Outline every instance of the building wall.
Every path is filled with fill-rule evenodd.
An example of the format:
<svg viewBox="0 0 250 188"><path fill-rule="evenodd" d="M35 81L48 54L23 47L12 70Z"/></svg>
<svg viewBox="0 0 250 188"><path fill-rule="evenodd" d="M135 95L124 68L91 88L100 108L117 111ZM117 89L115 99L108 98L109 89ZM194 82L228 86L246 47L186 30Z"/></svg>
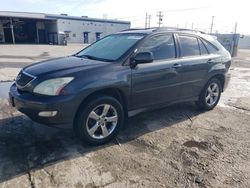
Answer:
<svg viewBox="0 0 250 188"><path fill-rule="evenodd" d="M58 44L59 40L58 42L58 34L59 34L58 30L59 32L58 27L58 22L56 21L52 21L50 22L46 22L45 24L45 28L48 35L48 43L53 44Z"/></svg>
<svg viewBox="0 0 250 188"><path fill-rule="evenodd" d="M64 45L66 42L71 43L92 43L96 41L96 40L112 33L115 33L130 28L130 22L126 21L111 20L94 18L89 18L86 16L79 17L75 16L48 14L39 13L17 12L0 11L0 34L3 36L4 34L2 25L1 20L7 19L11 19L16 18L12 21L15 22L16 19L20 19L24 22L27 21L34 22L36 28L35 31L27 30L32 32L32 33L24 31L28 33L28 36L35 36L37 38L31 42L37 43L43 40L43 43ZM7 40L3 41L4 37L2 37L0 42L6 42ZM86 36L88 36L88 40L86 40ZM19 32L18 30L14 32ZM26 41L30 43L31 41Z"/></svg>
<svg viewBox="0 0 250 188"><path fill-rule="evenodd" d="M36 25L37 30L40 29L45 29L45 25L44 22L37 22Z"/></svg>
<svg viewBox="0 0 250 188"><path fill-rule="evenodd" d="M250 49L250 35L247 35L243 36L241 39L240 37L239 44L239 48L242 49Z"/></svg>
<svg viewBox="0 0 250 188"><path fill-rule="evenodd" d="M223 34L215 33L217 34L212 34L214 35L218 38L217 39L222 45L225 49L229 51L232 57L233 57L237 56L238 46L240 35L238 34Z"/></svg>
<svg viewBox="0 0 250 188"><path fill-rule="evenodd" d="M68 44L69 43L83 43L84 41L84 32L89 32L89 43L92 43L96 41L96 33L101 33L100 37L102 38L103 37L112 33L115 33L130 28L130 24L118 23L104 22L106 21L101 22L91 21L78 20L62 19L58 19L58 32L67 32L69 36L67 39Z"/></svg>
<svg viewBox="0 0 250 188"><path fill-rule="evenodd" d="M51 22L46 22L45 24L45 28L47 32L52 33L58 33L58 30L57 21L49 21Z"/></svg>
<svg viewBox="0 0 250 188"><path fill-rule="evenodd" d="M3 23L0 21L0 36L1 34L0 39L0 43L4 43L5 42L4 37Z"/></svg>

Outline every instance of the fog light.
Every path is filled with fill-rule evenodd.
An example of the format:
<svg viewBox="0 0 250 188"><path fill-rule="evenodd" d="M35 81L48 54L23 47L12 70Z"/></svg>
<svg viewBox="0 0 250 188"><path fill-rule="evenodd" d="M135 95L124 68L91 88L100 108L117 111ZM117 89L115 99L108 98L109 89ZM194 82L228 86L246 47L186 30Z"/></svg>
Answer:
<svg viewBox="0 0 250 188"><path fill-rule="evenodd" d="M43 112L39 112L38 115L42 117L52 117L56 115L57 113L57 111L41 111Z"/></svg>

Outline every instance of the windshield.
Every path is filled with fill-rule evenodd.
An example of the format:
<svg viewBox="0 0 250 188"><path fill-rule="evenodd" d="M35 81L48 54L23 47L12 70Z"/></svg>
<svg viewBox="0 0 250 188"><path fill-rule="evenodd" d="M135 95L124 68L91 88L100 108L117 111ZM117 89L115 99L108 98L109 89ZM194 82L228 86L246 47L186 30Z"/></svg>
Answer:
<svg viewBox="0 0 250 188"><path fill-rule="evenodd" d="M113 34L115 35L110 35L100 40L83 50L77 54L75 55L78 57L85 57L90 59L108 61L115 61L119 59L124 54L133 46L140 40L145 36L142 34Z"/></svg>

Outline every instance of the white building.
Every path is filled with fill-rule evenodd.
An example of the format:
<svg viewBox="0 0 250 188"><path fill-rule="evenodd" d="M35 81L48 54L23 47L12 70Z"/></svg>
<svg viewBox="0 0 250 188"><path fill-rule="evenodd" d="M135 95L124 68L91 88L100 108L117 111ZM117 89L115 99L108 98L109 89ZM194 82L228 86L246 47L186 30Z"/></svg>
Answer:
<svg viewBox="0 0 250 188"><path fill-rule="evenodd" d="M239 41L239 48L242 49L250 49L250 35L245 35L241 37Z"/></svg>
<svg viewBox="0 0 250 188"><path fill-rule="evenodd" d="M86 16L79 17L71 16L64 14L59 15L51 14L36 13L16 12L0 11L0 43L26 43L49 44L62 44L66 38L67 43L91 43L107 35L131 28L130 27L130 22L123 21L104 19L89 18Z"/></svg>

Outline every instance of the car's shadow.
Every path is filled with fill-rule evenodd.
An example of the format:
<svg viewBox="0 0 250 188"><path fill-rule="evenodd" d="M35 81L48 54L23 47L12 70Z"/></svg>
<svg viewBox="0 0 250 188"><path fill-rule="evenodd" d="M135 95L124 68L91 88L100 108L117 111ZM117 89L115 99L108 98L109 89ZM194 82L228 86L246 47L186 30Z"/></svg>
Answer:
<svg viewBox="0 0 250 188"><path fill-rule="evenodd" d="M11 115L7 118L0 120L0 182L2 182L24 174L28 173L33 169L40 169L46 166L70 159L83 156L89 152L93 152L104 147L109 147L119 142L121 145L135 139L144 134L168 127L174 125L179 122L188 120L191 123L193 117L201 113L193 104L187 103L185 104L180 104L157 110L144 112L136 115L128 119L124 128L117 137L117 139L110 143L102 146L92 147L86 145L77 139L73 131L67 131L36 124L25 116L21 115Z"/></svg>

